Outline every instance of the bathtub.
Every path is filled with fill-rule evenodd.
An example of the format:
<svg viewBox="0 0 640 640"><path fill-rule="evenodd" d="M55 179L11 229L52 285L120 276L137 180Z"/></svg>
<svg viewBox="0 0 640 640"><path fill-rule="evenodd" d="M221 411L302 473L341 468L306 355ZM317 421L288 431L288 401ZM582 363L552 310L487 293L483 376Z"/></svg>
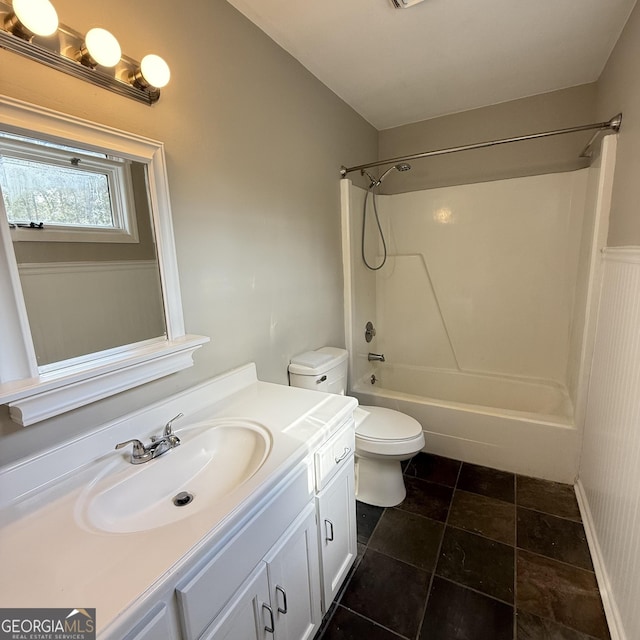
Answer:
<svg viewBox="0 0 640 640"><path fill-rule="evenodd" d="M575 479L579 454L579 434L574 425L572 405L565 388L559 384L549 382L382 363L371 366L361 366L356 369L367 372L351 382L350 392L363 405L381 406L398 410L412 416L420 422L425 433L425 451L448 457L531 476L572 483Z"/></svg>

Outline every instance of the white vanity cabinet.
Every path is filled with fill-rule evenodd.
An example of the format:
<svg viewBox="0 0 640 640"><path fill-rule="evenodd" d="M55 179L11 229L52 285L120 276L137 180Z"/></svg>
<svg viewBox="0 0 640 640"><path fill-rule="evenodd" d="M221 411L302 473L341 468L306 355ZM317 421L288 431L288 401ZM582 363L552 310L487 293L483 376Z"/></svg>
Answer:
<svg viewBox="0 0 640 640"><path fill-rule="evenodd" d="M202 636L202 640L263 640L274 637L280 640L311 640L319 628L322 617L320 610L319 575L317 553L315 509L309 505L279 543L269 553L234 596L231 603L216 619L209 630Z"/></svg>
<svg viewBox="0 0 640 640"><path fill-rule="evenodd" d="M275 637L279 640L312 640L322 621L320 586L320 572L318 558L318 545L316 527L316 513L314 505L310 504L279 542L270 552L265 559L269 580L271 606L274 619Z"/></svg>
<svg viewBox="0 0 640 640"><path fill-rule="evenodd" d="M269 604L269 587L266 564L261 563L255 570L235 595L232 602L216 620L212 628L202 636L203 640L266 640L270 634L268 625L271 621L271 609Z"/></svg>
<svg viewBox="0 0 640 640"><path fill-rule="evenodd" d="M356 514L354 492L354 461L352 455L338 474L334 477L327 487L320 492L316 497L319 527L319 543L321 563L324 611L327 611L354 562L357 554Z"/></svg>
<svg viewBox="0 0 640 640"><path fill-rule="evenodd" d="M349 420L315 455L316 485L316 503L318 519L318 539L321 563L323 611L327 612L357 555L356 510L355 505L354 470L355 430L353 421Z"/></svg>
<svg viewBox="0 0 640 640"><path fill-rule="evenodd" d="M321 622L315 510L310 504L285 534L280 542L274 547L233 597L232 601L216 619L201 640L264 640L274 637L278 640L312 640Z"/></svg>
<svg viewBox="0 0 640 640"><path fill-rule="evenodd" d="M221 540L201 550L175 582L175 592L168 584L162 598L166 607L155 609L125 637L130 640L312 640L356 557L356 527L354 481L354 458L355 436L353 419L350 415L327 441L308 452L306 458L289 471L242 522Z"/></svg>
<svg viewBox="0 0 640 640"><path fill-rule="evenodd" d="M356 557L356 526L354 480L355 433L353 420L350 416L330 439L322 445L292 474L279 491L243 529L215 555L199 563L176 589L184 640L246 640L274 638L278 640L311 640Z"/></svg>
<svg viewBox="0 0 640 640"><path fill-rule="evenodd" d="M13 551L2 556L3 569L13 580L0 585L0 598L6 608L30 608L35 602L58 608L83 599L96 609L96 636L101 640L312 640L321 623L322 617L355 556L353 472L354 414L356 399L258 381L254 364L249 364L106 424L77 439L12 465L0 466L0 486L12 489L0 493L1 546ZM141 436L145 442L172 416L184 412L186 426L179 432L183 445L157 460L132 468L128 458L114 451L114 444ZM171 500L181 490L194 494L194 504L177 513ZM214 442L225 431L220 449L202 448L204 434ZM129 501L112 498L112 488L131 490ZM40 538L44 529L57 549L53 556ZM157 496L147 510L138 511L148 495ZM248 456L259 464L245 477ZM92 572L86 573L86 554L92 557ZM133 527L127 518L141 514ZM28 577L37 574L44 578L35 582Z"/></svg>
<svg viewBox="0 0 640 640"><path fill-rule="evenodd" d="M171 629L170 614L166 605L162 603L157 606L132 630L124 636L123 640L171 640L175 637Z"/></svg>
<svg viewBox="0 0 640 640"><path fill-rule="evenodd" d="M311 640L322 620L316 515L310 478L312 474L311 459L291 473L277 493L219 552L199 563L177 587L176 592L184 637L188 640L207 640L269 638L280 640Z"/></svg>
<svg viewBox="0 0 640 640"><path fill-rule="evenodd" d="M320 609L319 574L317 553L315 509L310 504L276 546L250 576L234 596L232 601L216 619L201 640L267 640L272 637L281 640L311 640L318 629L322 620Z"/></svg>

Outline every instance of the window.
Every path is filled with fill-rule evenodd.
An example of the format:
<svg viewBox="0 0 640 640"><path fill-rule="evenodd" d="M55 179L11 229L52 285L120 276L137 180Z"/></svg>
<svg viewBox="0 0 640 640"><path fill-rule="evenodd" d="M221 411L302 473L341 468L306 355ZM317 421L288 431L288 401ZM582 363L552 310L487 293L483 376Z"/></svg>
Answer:
<svg viewBox="0 0 640 640"><path fill-rule="evenodd" d="M0 133L0 189L14 241L112 242L138 242L129 161L81 149L36 140L11 134Z"/></svg>

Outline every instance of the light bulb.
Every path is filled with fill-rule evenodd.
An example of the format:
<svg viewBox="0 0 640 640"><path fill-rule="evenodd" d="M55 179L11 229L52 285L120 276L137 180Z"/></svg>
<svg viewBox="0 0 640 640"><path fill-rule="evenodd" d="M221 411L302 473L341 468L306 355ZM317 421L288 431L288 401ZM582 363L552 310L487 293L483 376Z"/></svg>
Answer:
<svg viewBox="0 0 640 640"><path fill-rule="evenodd" d="M107 30L100 28L93 28L86 33L85 40L81 53L82 55L81 62L86 65L94 67L99 64L105 67L113 67L120 61L122 53L121 48L116 38Z"/></svg>
<svg viewBox="0 0 640 640"><path fill-rule="evenodd" d="M170 79L170 70L166 62L160 57L154 54L149 54L144 57L141 62L140 71L143 81L154 88L159 89L167 85Z"/></svg>
<svg viewBox="0 0 640 640"><path fill-rule="evenodd" d="M33 34L41 36L49 36L55 33L58 27L58 16L55 9L49 0L13 0L13 11L23 29L29 34Z"/></svg>

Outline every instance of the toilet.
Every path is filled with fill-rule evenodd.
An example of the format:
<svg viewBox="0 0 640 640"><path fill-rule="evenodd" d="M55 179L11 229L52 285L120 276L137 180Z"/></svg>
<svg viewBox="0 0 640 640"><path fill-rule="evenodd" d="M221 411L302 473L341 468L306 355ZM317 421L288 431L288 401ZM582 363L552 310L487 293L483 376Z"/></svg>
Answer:
<svg viewBox="0 0 640 640"><path fill-rule="evenodd" d="M359 406L354 413L356 425L355 449L356 472L356 497L359 501L372 505L383 507L395 506L404 500L406 491L402 474L401 462L410 459L424 447L425 441L421 425L414 418L397 411L381 407ZM289 380L291 386L345 395L347 383L348 354L346 350L333 347L324 347L317 350L305 352L292 358L289 367Z"/></svg>

